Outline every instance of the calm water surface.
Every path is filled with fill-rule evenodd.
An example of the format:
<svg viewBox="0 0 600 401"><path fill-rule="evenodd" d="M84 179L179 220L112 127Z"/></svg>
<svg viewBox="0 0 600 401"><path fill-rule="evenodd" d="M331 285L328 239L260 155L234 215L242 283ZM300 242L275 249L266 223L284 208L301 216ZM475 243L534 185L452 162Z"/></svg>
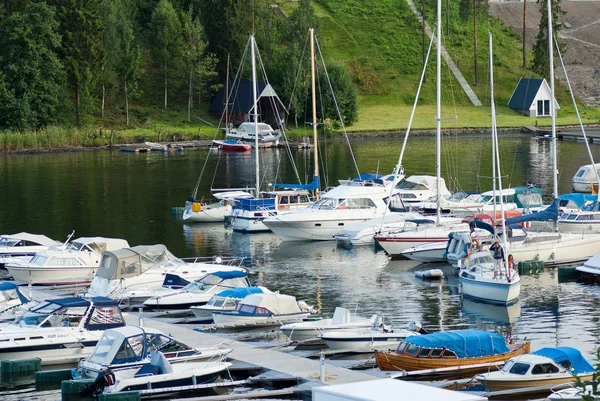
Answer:
<svg viewBox="0 0 600 401"><path fill-rule="evenodd" d="M254 159L253 153L235 154L187 150L181 154L130 154L108 151L54 154L0 156L0 234L24 231L44 234L63 241L73 229L76 236L105 236L125 238L133 245L163 243L179 257L221 255L246 257L254 283L297 296L317 306L324 312L331 312L335 306L355 308L365 316L381 311L394 326L404 326L414 319L433 329L477 328L501 331L532 339L534 349L546 346L568 345L577 347L590 357L599 344L600 288L572 282L558 283L556 271L548 269L542 274L523 277L520 302L506 309L463 300L458 296L458 279L448 265L440 265L446 274L440 283L422 282L413 276L418 264L410 261L389 261L385 253L366 247L349 250L337 249L334 243L282 243L273 234L241 235L226 230L220 225L185 225L172 217L171 206L182 206L191 193L207 159L198 197L209 194L209 188L253 186ZM450 190L490 190L490 140L479 135L457 137L444 135L442 170ZM500 142L505 186L535 182L551 193L550 142L516 134L503 136ZM390 172L396 163L401 144L397 138L353 141L353 149L360 172ZM407 174L434 174L435 146L432 136L409 140L404 163ZM346 145L341 141L327 144L321 152L327 156L321 168L328 172L329 185L335 185L338 179L356 176L356 171ZM580 165L589 163L584 143L560 142L559 147L560 193L570 192L570 180ZM263 160L262 179L265 183L278 181L293 182L294 174L285 149L261 151ZM294 150L292 154L302 179L312 179L312 152ZM593 146L594 155L600 160L600 147Z"/></svg>

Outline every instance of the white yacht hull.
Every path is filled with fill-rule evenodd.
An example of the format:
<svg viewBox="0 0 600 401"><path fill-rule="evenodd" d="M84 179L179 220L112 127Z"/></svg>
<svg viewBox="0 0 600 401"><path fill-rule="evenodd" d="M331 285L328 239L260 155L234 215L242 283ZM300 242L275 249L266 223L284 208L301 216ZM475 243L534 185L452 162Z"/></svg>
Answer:
<svg viewBox="0 0 600 401"><path fill-rule="evenodd" d="M275 218L271 218L266 222L266 226L270 228L273 232L279 236L282 241L303 241L308 240L333 241L337 239L333 236L346 226L348 226L365 221L373 217L372 214L368 216L355 216L346 218L342 217L335 219L327 220L321 219L297 221L282 220Z"/></svg>
<svg viewBox="0 0 600 401"><path fill-rule="evenodd" d="M222 222L225 220L225 216L227 216L231 213L232 209L231 205L221 205L220 203L216 203L211 205L203 206L201 212L195 212L190 209L192 208L186 208L183 213L183 221L190 223L205 223Z"/></svg>
<svg viewBox="0 0 600 401"><path fill-rule="evenodd" d="M376 237L376 239L379 244L385 251L389 255L393 258L398 258L403 257L403 253L409 249L431 243L441 243L446 244L448 240L448 236L426 237L421 236L419 237Z"/></svg>
<svg viewBox="0 0 600 401"><path fill-rule="evenodd" d="M372 324L370 320L366 320L363 322L357 322L342 324L319 326L315 324L313 327L287 327L295 325L286 325L281 327L280 330L289 338L293 341L302 341L315 338L320 334L327 331L354 331L362 329L363 330L368 329ZM316 322L304 322L307 323L318 323ZM305 323L299 323L300 325Z"/></svg>
<svg viewBox="0 0 600 401"><path fill-rule="evenodd" d="M511 242L509 253L512 254L516 261L535 260L542 260L547 266L566 264L573 264L585 261L600 251L600 234L589 234L585 235L570 233L563 233L557 240L522 242Z"/></svg>
<svg viewBox="0 0 600 401"><path fill-rule="evenodd" d="M520 294L520 280L511 283L499 282L492 282L492 280L486 280L480 281L467 279L460 276L459 280L462 294L466 297L477 301L502 305L510 305L516 302Z"/></svg>
<svg viewBox="0 0 600 401"><path fill-rule="evenodd" d="M73 284L90 283L98 267L96 266L77 266L73 267L65 266L28 266L6 265L7 269L17 284L48 285L64 285Z"/></svg>
<svg viewBox="0 0 600 401"><path fill-rule="evenodd" d="M266 315L246 315L234 313L221 313L215 312L213 315L213 319L217 328L229 328L278 326L284 324L300 322L309 316L310 312L304 312L288 314L274 315L264 316Z"/></svg>
<svg viewBox="0 0 600 401"><path fill-rule="evenodd" d="M446 251L447 245L447 241L445 242L438 242L410 248L401 253L403 257L413 260L422 262L426 263L445 262L444 254Z"/></svg>
<svg viewBox="0 0 600 401"><path fill-rule="evenodd" d="M581 221L573 220L566 220L558 219L558 230L562 233L588 234L591 233L600 233L600 220L586 220Z"/></svg>
<svg viewBox="0 0 600 401"><path fill-rule="evenodd" d="M205 305L200 306L192 306L190 309L195 317L199 319L208 320L213 321L213 312L218 312L231 311L235 310L235 307L229 309L212 307Z"/></svg>
<svg viewBox="0 0 600 401"><path fill-rule="evenodd" d="M320 337L328 347L333 350L344 350L356 352L363 352L368 353L377 350L384 351L391 350L395 350L403 339L412 334L385 333L377 332L371 335L363 333L353 333L349 331L347 332L335 332L325 333Z"/></svg>

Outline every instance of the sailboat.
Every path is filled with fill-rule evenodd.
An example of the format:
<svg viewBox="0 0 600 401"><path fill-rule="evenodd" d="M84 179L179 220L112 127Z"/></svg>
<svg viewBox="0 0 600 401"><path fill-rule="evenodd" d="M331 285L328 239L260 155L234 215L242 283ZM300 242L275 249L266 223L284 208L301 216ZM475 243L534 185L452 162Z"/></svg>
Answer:
<svg viewBox="0 0 600 401"><path fill-rule="evenodd" d="M260 192L260 169L259 152L260 140L259 135L254 135L255 167L255 198L236 199L235 205L229 217L229 222L233 230L237 232L248 233L268 232L271 230L262 221L268 217L275 216L281 211L288 211L306 207L311 203L308 190L318 188L318 180L317 176L310 184L288 184L284 185L290 190ZM253 132L259 133L256 63L256 45L253 33L250 37L252 76L253 114Z"/></svg>
<svg viewBox="0 0 600 401"><path fill-rule="evenodd" d="M488 303L507 305L517 302L520 293L520 278L518 272L513 265L508 265L504 259L499 263L493 259L491 250L480 250L469 255L466 266L462 269L459 275L460 290L464 297ZM492 122L492 141L493 185L495 191L496 181L496 170L498 173L498 187L502 193L502 183L496 125L493 78L493 68L492 35L489 33L491 114ZM503 221L502 228L502 238L505 254L508 254L509 248L504 221L504 208L502 196L500 199L500 209Z"/></svg>

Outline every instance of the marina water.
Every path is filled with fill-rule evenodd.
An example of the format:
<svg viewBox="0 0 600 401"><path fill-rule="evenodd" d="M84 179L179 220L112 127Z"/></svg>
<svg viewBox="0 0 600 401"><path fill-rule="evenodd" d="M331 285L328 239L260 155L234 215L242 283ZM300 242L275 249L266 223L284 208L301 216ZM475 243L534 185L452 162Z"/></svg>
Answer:
<svg viewBox="0 0 600 401"><path fill-rule="evenodd" d="M187 150L182 153L127 154L115 150L53 154L0 155L0 233L33 232L63 241L73 229L76 236L107 236L127 239L131 245L163 243L179 257L219 255L245 257L252 282L296 297L316 306L323 312L332 312L335 306L344 306L366 316L380 311L390 325L401 327L416 319L431 330L471 328L502 331L516 337L533 339L532 349L562 345L577 347L587 357L593 357L599 339L600 288L573 282L559 283L556 270L546 269L543 273L522 277L521 297L517 304L507 308L460 300L458 293L458 279L449 265L434 265L444 270L445 277L440 283L420 281L414 277L414 269L431 268L411 261L390 261L383 251L367 247L348 249L336 248L335 242L283 243L273 234L244 235L225 230L221 224L186 225L172 216L171 207L183 205L192 192L205 161L208 157L197 198L210 196L210 188L253 186L254 153L222 153L206 150ZM443 135L442 173L450 190L481 191L491 190L491 147L488 133L468 136ZM499 138L504 183L515 186L533 182L543 187L547 202L551 192L550 141L535 139L528 135L505 133ZM361 173L390 173L396 163L402 142L398 137L352 140L352 148ZM346 144L340 140L327 142L321 150L323 159L322 169L329 178L328 185L335 186L338 180L357 176L357 172ZM434 174L435 145L433 136L409 139L404 164L406 174ZM584 144L579 142L559 142L559 193L571 192L571 179L580 165L589 164ZM297 182L286 150L281 148L260 151L264 183ZM312 180L311 150L291 150L302 181ZM595 156L600 160L600 147L591 146Z"/></svg>

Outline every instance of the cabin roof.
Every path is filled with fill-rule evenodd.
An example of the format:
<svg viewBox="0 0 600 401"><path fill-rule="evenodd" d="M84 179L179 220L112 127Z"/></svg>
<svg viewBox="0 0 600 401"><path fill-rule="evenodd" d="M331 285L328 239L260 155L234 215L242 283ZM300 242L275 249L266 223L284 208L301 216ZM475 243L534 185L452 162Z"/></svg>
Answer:
<svg viewBox="0 0 600 401"><path fill-rule="evenodd" d="M1 236L4 238L16 239L21 240L25 240L33 242L36 242L41 245L47 246L60 245L61 243L50 238L44 235L31 234L24 232L14 234L6 235Z"/></svg>
<svg viewBox="0 0 600 401"><path fill-rule="evenodd" d="M572 373L577 374L587 372L594 372L595 370L593 366L582 356L579 350L569 347L558 347L554 348L543 348L533 353L533 354L549 358L560 364L562 362L569 361L573 369Z"/></svg>
<svg viewBox="0 0 600 401"><path fill-rule="evenodd" d="M240 299L245 298L247 295L259 293L263 293L263 289L259 287L242 287L240 288L230 289L219 292L216 296L222 297L226 297Z"/></svg>
<svg viewBox="0 0 600 401"><path fill-rule="evenodd" d="M479 330L456 330L416 336L410 336L403 341L424 348L446 348L456 353L458 358L465 358L487 356L506 353L510 351L502 335Z"/></svg>

